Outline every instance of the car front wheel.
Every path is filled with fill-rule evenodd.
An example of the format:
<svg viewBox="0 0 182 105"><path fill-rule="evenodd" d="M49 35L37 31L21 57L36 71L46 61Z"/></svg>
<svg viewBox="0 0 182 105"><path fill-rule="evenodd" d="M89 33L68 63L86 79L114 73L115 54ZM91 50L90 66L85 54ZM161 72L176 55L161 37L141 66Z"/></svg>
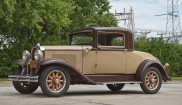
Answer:
<svg viewBox="0 0 182 105"><path fill-rule="evenodd" d="M124 83L122 84L107 84L107 87L112 91L119 91L123 88L125 84Z"/></svg>
<svg viewBox="0 0 182 105"><path fill-rule="evenodd" d="M58 97L64 95L67 91L69 87L70 83L70 76L68 72L64 69L58 66L53 66L51 67L50 67L44 70L41 75L40 78L40 86L44 94L50 97Z"/></svg>
<svg viewBox="0 0 182 105"><path fill-rule="evenodd" d="M27 82L16 81L14 81L12 82L14 87L19 93L24 94L28 94L33 93L36 89L37 91L38 85L28 84L25 83ZM21 73L21 69L20 68L18 69L14 72L14 75L19 75Z"/></svg>
<svg viewBox="0 0 182 105"><path fill-rule="evenodd" d="M143 91L148 94L153 94L157 93L160 89L162 84L162 78L161 74L157 68L153 67L149 67L148 69L144 71L142 78L142 83L140 85Z"/></svg>

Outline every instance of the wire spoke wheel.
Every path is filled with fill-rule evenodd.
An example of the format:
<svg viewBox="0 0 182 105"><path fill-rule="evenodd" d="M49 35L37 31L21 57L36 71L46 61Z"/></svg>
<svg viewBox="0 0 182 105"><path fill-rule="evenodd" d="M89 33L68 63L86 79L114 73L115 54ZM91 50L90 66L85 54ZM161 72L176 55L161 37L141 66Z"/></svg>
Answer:
<svg viewBox="0 0 182 105"><path fill-rule="evenodd" d="M46 84L49 90L53 92L59 92L64 88L66 83L66 79L64 73L59 70L54 70L50 72L47 76L46 80Z"/></svg>

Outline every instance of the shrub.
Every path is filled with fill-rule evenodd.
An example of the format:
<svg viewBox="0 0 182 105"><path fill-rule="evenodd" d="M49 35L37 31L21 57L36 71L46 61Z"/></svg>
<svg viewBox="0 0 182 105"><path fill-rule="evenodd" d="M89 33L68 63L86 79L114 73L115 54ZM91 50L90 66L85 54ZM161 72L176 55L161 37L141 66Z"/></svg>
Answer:
<svg viewBox="0 0 182 105"><path fill-rule="evenodd" d="M182 76L182 45L178 44L171 43L170 44L168 40L165 40L161 38L148 38L140 37L135 40L135 50L137 50L147 52L153 55L158 58L161 62L162 64L169 63L170 65L171 71L173 76Z"/></svg>

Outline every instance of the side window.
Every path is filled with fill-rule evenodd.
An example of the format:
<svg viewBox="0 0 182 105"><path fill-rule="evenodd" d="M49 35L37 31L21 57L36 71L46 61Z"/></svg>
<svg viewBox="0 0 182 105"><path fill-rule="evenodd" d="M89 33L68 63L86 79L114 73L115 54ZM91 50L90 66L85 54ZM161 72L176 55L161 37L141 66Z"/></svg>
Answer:
<svg viewBox="0 0 182 105"><path fill-rule="evenodd" d="M76 34L72 36L71 41L71 45L92 45L93 43L93 36L90 34L85 34L81 33L83 34Z"/></svg>
<svg viewBox="0 0 182 105"><path fill-rule="evenodd" d="M124 48L125 44L124 46L124 35L123 34L115 33L99 33L98 36L98 47L111 47L116 48L114 47L119 48Z"/></svg>
<svg viewBox="0 0 182 105"><path fill-rule="evenodd" d="M111 42L111 46L124 46L124 44L123 37L116 37L112 39Z"/></svg>

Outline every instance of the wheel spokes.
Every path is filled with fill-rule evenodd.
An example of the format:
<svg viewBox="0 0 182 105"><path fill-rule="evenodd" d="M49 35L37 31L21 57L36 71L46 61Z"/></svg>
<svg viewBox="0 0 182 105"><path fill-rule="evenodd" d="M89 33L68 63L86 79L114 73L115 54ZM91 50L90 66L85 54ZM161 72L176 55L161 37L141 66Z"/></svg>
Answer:
<svg viewBox="0 0 182 105"><path fill-rule="evenodd" d="M56 85L56 91L60 90L59 89L58 85Z"/></svg>
<svg viewBox="0 0 182 105"><path fill-rule="evenodd" d="M66 81L65 82L65 77L63 73L59 70L54 70L48 74L46 82L47 82L47 85L48 89L54 92L58 92L62 90L63 86L64 86Z"/></svg>
<svg viewBox="0 0 182 105"><path fill-rule="evenodd" d="M52 80L47 80L48 84L49 83L51 82L52 84Z"/></svg>
<svg viewBox="0 0 182 105"><path fill-rule="evenodd" d="M61 87L62 87L62 84L59 83L58 85Z"/></svg>
<svg viewBox="0 0 182 105"><path fill-rule="evenodd" d="M54 78L56 77L55 73L54 72L52 73Z"/></svg>
<svg viewBox="0 0 182 105"><path fill-rule="evenodd" d="M49 78L52 79L54 78L50 75Z"/></svg>
<svg viewBox="0 0 182 105"><path fill-rule="evenodd" d="M55 76L58 77L59 73L57 72Z"/></svg>
<svg viewBox="0 0 182 105"><path fill-rule="evenodd" d="M55 85L53 85L52 88L53 92L55 88Z"/></svg>
<svg viewBox="0 0 182 105"><path fill-rule="evenodd" d="M48 87L52 87L53 85L51 82L48 86Z"/></svg>
<svg viewBox="0 0 182 105"><path fill-rule="evenodd" d="M145 78L145 82L147 87L150 89L155 89L158 85L159 84L158 81L159 77L158 79L158 74L156 72L152 71L151 71L149 72L148 72Z"/></svg>

